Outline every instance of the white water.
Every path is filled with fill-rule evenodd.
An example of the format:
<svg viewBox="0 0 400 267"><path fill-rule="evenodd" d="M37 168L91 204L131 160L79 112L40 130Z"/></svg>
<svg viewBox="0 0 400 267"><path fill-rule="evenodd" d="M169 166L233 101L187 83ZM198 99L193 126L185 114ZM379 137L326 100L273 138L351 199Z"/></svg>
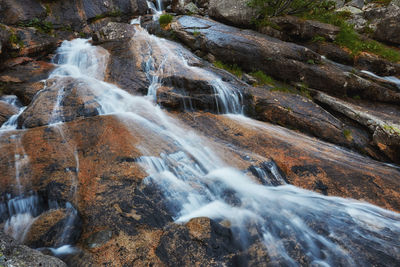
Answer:
<svg viewBox="0 0 400 267"><path fill-rule="evenodd" d="M163 11L162 4L162 0L158 0L156 1L156 5L151 1L147 0L148 9L149 8L152 12L154 21L155 20L157 20L162 13Z"/></svg>
<svg viewBox="0 0 400 267"><path fill-rule="evenodd" d="M366 203L335 197L328 197L288 185L273 187L263 186L255 183L241 172L227 165L208 147L206 142L194 132L188 131L165 113L148 98L129 95L125 91L87 74L94 73L89 71L73 73L72 77L90 81L91 88L98 97L102 114L116 114L125 122L134 122L141 127L145 133L151 132L152 142L161 143L166 142L174 144L180 151L172 153L161 153L159 157L145 156L153 148L143 141L140 148L144 154L140 162L150 176L144 182L160 187L178 224L200 216L205 216L217 220L228 220L238 240L245 244L255 232L262 241L273 260L290 265L297 265L286 246L289 240L295 240L299 250L312 265L333 265L336 261L348 266L367 265L364 258L353 259L363 251L358 248L368 243L370 249L378 250L399 260L400 215ZM88 53L87 56L76 57L75 65L86 66L95 69L94 65L85 63L99 48L82 45L83 40L74 40L63 45L74 47L71 53ZM151 95L154 97L160 82L154 79ZM316 229L321 229L328 234L322 235ZM149 71L156 73L153 68L145 68ZM97 68L104 69L104 65Z"/></svg>
<svg viewBox="0 0 400 267"><path fill-rule="evenodd" d="M381 79L394 83L399 89L400 91L400 79L396 78L398 77L390 76L383 76L385 77L379 76L373 73L368 71L363 70L360 72L362 72L371 76L375 78Z"/></svg>
<svg viewBox="0 0 400 267"><path fill-rule="evenodd" d="M236 238L245 247L252 237L257 236L268 251L271 260L283 265L299 265L294 260L293 250L300 252L311 266L333 266L338 263L347 266L368 265L367 259L363 257L365 250L375 251L400 261L400 215L366 203L335 197L328 197L288 185L274 187L257 184L244 174L225 163L207 145L207 140L194 132L188 130L176 120L170 117L154 103L153 99L160 83L158 79L152 79L159 73L157 68L146 68L147 72L152 72L151 98L147 97L133 96L115 86L104 82L103 77L107 55L103 49L91 46L86 40L77 39L69 42L65 41L57 53L62 55L59 68L53 73L52 78L66 76L74 78L90 86L100 105L100 114L115 114L128 126L130 122L134 122L135 127L143 130L144 139L139 148L143 154L140 163L150 176L144 182L159 187L177 223L183 223L195 217L205 216L217 220L228 220ZM153 144L171 144L178 150L174 152L166 151L157 156L152 155ZM167 56L171 58L173 52L166 49ZM227 105L233 105L230 98L226 98ZM60 251L68 251L68 247L59 247ZM149 43L156 38L148 36ZM288 249L291 244L297 246ZM99 61L98 55L102 55Z"/></svg>

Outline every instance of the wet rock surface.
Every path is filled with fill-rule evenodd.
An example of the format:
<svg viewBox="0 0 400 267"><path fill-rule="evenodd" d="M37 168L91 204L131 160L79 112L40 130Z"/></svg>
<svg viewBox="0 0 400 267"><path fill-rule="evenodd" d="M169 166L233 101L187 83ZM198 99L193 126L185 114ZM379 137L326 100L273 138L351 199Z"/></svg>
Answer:
<svg viewBox="0 0 400 267"><path fill-rule="evenodd" d="M352 96L357 95L363 98L396 104L400 103L400 94L390 89L362 78L352 73L345 72L339 69L335 65L328 63L322 63L319 55L305 47L285 42L248 30L243 31L206 19L194 17L184 16L177 20L172 26L178 38L193 50L201 50L207 53L211 53L217 58L231 64L237 64L247 71L261 70L277 79L283 79L288 82L302 82L311 88L317 89L338 96L348 95ZM200 34L195 37L192 33L197 30Z"/></svg>
<svg viewBox="0 0 400 267"><path fill-rule="evenodd" d="M44 266L65 267L67 266L64 262L54 257L49 256L45 255L40 252L30 248L24 245L19 244L11 238L0 231L0 264L7 267L16 266L14 267L33 266Z"/></svg>
<svg viewBox="0 0 400 267"><path fill-rule="evenodd" d="M4 123L13 115L17 114L18 110L14 106L9 104L9 103L0 100L0 128L3 123Z"/></svg>
<svg viewBox="0 0 400 267"><path fill-rule="evenodd" d="M299 233L305 231L325 241L316 243L319 251L327 251L337 245L358 263L365 264L395 266L400 260L396 244L383 251L381 244L365 241L365 236L392 244L398 232L385 224L377 230L373 220L357 212L372 209L370 204L351 202L356 208L328 195L365 201L396 212L400 211L400 160L399 91L395 83L357 71L362 68L383 76L399 74L399 65L368 54L353 57L346 51L331 43L311 42L315 33L332 42L338 32L337 27L291 17L275 18L281 30L266 28L263 33L235 28L203 17L181 16L163 28L149 16L140 19L156 32L176 41L170 41L151 36L138 26L125 23L134 16L148 12L147 1L51 1L44 3L31 0L22 5L18 0L0 0L0 22L14 25L0 26L0 94L15 95L26 108L17 119L17 129L0 131L0 226L29 246L50 255L56 255L65 262L18 244L0 231L0 266L102 266L209 266L284 265L288 263L280 254L284 251L287 257L304 266L315 263ZM244 1L161 1L179 14L193 13L204 14L228 24L251 27L253 13ZM67 68L49 77L57 64L65 64L59 49L57 57L52 55L62 39L80 35L93 36L93 44L98 46L94 58L73 70ZM243 210L252 198L243 198L241 188L235 190L237 175L249 176L248 182L255 196L262 190L268 212L239 224L234 220L247 217ZM183 209L202 200L203 193L211 204L224 205L236 213L229 221L226 209L219 214L213 205L198 213L185 215ZM201 159L190 150L200 145L207 152L213 150L221 160L222 169L209 171L203 162L216 160L207 153ZM240 79L211 65L214 59L241 66L245 72ZM261 71L291 85L282 89L278 83L260 86L250 72ZM36 18L53 23L52 36L33 28L20 26ZM0 100L0 125L18 112L17 106ZM397 214L375 208L368 215L395 221ZM387 21L396 19L388 15L377 24L387 36L395 38ZM272 231L278 231L279 240L268 239L259 220L265 220ZM338 266L348 264L347 258L334 255L330 262ZM180 188L192 204L171 201L179 194ZM305 194L314 202L308 207L306 201L292 201ZM24 210L26 228L21 228L17 217ZM190 171L187 184L173 181ZM357 1L350 1L351 8L364 9ZM230 175L226 181L217 178L221 171ZM349 66L344 66L323 59L320 55ZM195 144L189 141L196 132L199 136ZM89 67L94 62L101 62L95 71ZM253 119L237 115L222 115L242 112ZM304 223L300 231L294 226L296 222ZM323 211L317 209L322 202L326 205ZM239 170L234 174L228 165ZM151 162L156 172L147 166ZM339 221L347 227L337 227ZM16 39L10 43L12 33ZM274 244L274 251L267 244Z"/></svg>

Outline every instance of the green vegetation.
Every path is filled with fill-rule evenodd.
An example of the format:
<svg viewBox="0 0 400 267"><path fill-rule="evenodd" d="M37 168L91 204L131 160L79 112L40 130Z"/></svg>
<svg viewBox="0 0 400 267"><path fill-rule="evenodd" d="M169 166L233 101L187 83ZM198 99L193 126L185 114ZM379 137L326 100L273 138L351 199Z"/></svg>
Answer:
<svg viewBox="0 0 400 267"><path fill-rule="evenodd" d="M215 67L226 70L227 71L231 73L239 78L241 78L243 74L243 72L239 66L235 64L233 65L224 64L224 63L220 61L216 61L213 63Z"/></svg>
<svg viewBox="0 0 400 267"><path fill-rule="evenodd" d="M51 11L50 6L47 2L47 4L45 4L45 9L47 17L50 13Z"/></svg>
<svg viewBox="0 0 400 267"><path fill-rule="evenodd" d="M391 125L389 125L385 124L383 127L386 131L391 132L389 133L400 135L400 129Z"/></svg>
<svg viewBox="0 0 400 267"><path fill-rule="evenodd" d="M171 23L173 19L173 16L170 14L162 14L159 19L160 26L164 28L165 27Z"/></svg>
<svg viewBox="0 0 400 267"><path fill-rule="evenodd" d="M353 139L353 138L351 130L348 129L344 129L343 132L344 137L349 141L352 141Z"/></svg>
<svg viewBox="0 0 400 267"><path fill-rule="evenodd" d="M326 41L325 37L324 37L317 35L313 37L312 42L325 42Z"/></svg>
<svg viewBox="0 0 400 267"><path fill-rule="evenodd" d="M267 75L263 72L259 70L260 71L254 71L249 74L254 77L257 81L257 83L252 85L255 86L269 85L273 85L275 84L275 80L271 77Z"/></svg>
<svg viewBox="0 0 400 267"><path fill-rule="evenodd" d="M37 18L35 18L27 22L21 22L20 21L19 26L24 27L33 27L40 32L45 33L50 33L53 29L53 25L52 23L47 21L43 21Z"/></svg>
<svg viewBox="0 0 400 267"><path fill-rule="evenodd" d="M200 35L200 32L196 29L194 29L193 33L193 37L194 36L196 37Z"/></svg>
<svg viewBox="0 0 400 267"><path fill-rule="evenodd" d="M19 48L23 48L24 46L24 44L20 39L15 33L12 33L9 38L10 45L11 44L12 44L19 47Z"/></svg>
<svg viewBox="0 0 400 267"><path fill-rule="evenodd" d="M310 99L312 99L310 92L306 84L300 84L295 87L291 87L287 85L280 85L275 87L269 90L273 92L276 91L293 94L297 94L307 98Z"/></svg>
<svg viewBox="0 0 400 267"><path fill-rule="evenodd" d="M118 9L115 9L115 10L108 12L96 15L94 18L90 19L90 22L94 22L101 19L108 17L117 17L122 16L122 12Z"/></svg>
<svg viewBox="0 0 400 267"><path fill-rule="evenodd" d="M351 13L347 11L337 12L334 11L334 3L330 1L318 0L319 1L301 0L249 0L249 6L256 8L258 11L260 19L256 20L256 25L261 26L269 26L273 24L268 20L272 17L284 15L294 15L304 19L316 20L325 23L331 24L340 27L340 31L334 42L340 46L349 49L354 57L363 52L370 52L390 61L395 62L400 61L400 52L376 41L364 38L357 33L353 26L346 21L351 17ZM313 37L313 42L325 41L324 37L318 36ZM368 24L364 30L366 34L372 33ZM378 3L387 4L389 1L374 1Z"/></svg>

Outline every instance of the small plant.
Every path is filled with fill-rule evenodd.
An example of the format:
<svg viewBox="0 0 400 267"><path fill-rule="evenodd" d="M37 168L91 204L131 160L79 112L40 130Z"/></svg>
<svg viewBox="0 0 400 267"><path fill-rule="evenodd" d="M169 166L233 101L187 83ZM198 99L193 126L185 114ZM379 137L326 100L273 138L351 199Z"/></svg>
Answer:
<svg viewBox="0 0 400 267"><path fill-rule="evenodd" d="M317 35L313 37L312 42L325 42L326 41L325 37Z"/></svg>
<svg viewBox="0 0 400 267"><path fill-rule="evenodd" d="M23 48L24 47L24 43L20 39L15 33L12 33L9 38L10 45L11 44L15 46L13 47L17 47L19 50L19 48Z"/></svg>
<svg viewBox="0 0 400 267"><path fill-rule="evenodd" d="M358 95L356 95L352 97L354 98L352 99L356 100L360 100L362 98Z"/></svg>
<svg viewBox="0 0 400 267"><path fill-rule="evenodd" d="M122 16L122 12L118 9L114 9L116 10L113 10L109 12L104 13L96 15L95 17L90 19L90 22L94 22L101 19L108 17L118 17Z"/></svg>
<svg viewBox="0 0 400 267"><path fill-rule="evenodd" d="M53 25L51 22L47 21L43 21L37 18L35 18L27 22L21 22L20 21L19 26L24 27L33 27L37 30L42 33L50 33L53 29Z"/></svg>
<svg viewBox="0 0 400 267"><path fill-rule="evenodd" d="M315 61L313 59L309 59L308 61L307 59L307 64L314 65L315 65Z"/></svg>
<svg viewBox="0 0 400 267"><path fill-rule="evenodd" d="M250 73L250 75L254 77L257 81L257 83L255 84L252 85L254 86L258 86L267 85L265 84L273 85L275 82L275 80L271 77L267 75L263 72L260 69L259 71L255 71Z"/></svg>
<svg viewBox="0 0 400 267"><path fill-rule="evenodd" d="M224 63L220 61L216 61L213 63L215 67L226 70L227 71L231 73L239 78L241 78L243 74L243 72L239 66L235 64L233 65L224 64Z"/></svg>
<svg viewBox="0 0 400 267"><path fill-rule="evenodd" d="M173 18L174 17L170 14L162 14L159 19L160 26L164 28L172 22Z"/></svg>
<svg viewBox="0 0 400 267"><path fill-rule="evenodd" d="M200 31L199 33L198 29L194 29L193 34L192 32L193 36L195 36L196 37L200 35Z"/></svg>
<svg viewBox="0 0 400 267"><path fill-rule="evenodd" d="M349 141L352 141L353 139L353 138L351 130L348 129L344 129L343 132L344 137Z"/></svg>
<svg viewBox="0 0 400 267"><path fill-rule="evenodd" d="M394 134L400 135L400 129L391 125L389 125L385 124L383 127L386 131L391 133Z"/></svg>

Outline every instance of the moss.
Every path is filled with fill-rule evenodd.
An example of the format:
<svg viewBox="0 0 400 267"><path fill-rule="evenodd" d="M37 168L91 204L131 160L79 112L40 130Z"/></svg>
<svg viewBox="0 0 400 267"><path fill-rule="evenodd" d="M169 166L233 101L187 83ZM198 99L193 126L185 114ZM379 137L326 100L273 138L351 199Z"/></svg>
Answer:
<svg viewBox="0 0 400 267"><path fill-rule="evenodd" d="M52 23L48 21L44 21L37 18L35 18L31 20L26 22L20 22L19 25L21 27L33 27L40 32L45 33L50 33L53 29L53 25Z"/></svg>
<svg viewBox="0 0 400 267"><path fill-rule="evenodd" d="M216 61L213 63L215 67L226 70L227 71L231 73L239 78L241 78L243 74L243 72L239 66L235 64L234 65L224 64L224 63L220 61Z"/></svg>
<svg viewBox="0 0 400 267"><path fill-rule="evenodd" d="M172 21L173 20L173 16L170 14L162 14L159 19L160 26L164 28L169 25Z"/></svg>
<svg viewBox="0 0 400 267"><path fill-rule="evenodd" d="M389 125L385 124L383 127L386 131L391 132L389 133L400 135L400 129L391 125Z"/></svg>
<svg viewBox="0 0 400 267"><path fill-rule="evenodd" d="M92 23L98 20L108 17L118 17L122 16L123 13L118 9L115 9L115 10L108 12L96 15L95 17L90 19L89 21Z"/></svg>
<svg viewBox="0 0 400 267"><path fill-rule="evenodd" d="M12 33L9 38L10 45L11 44L12 44L16 46L18 46L18 48L22 48L24 47L24 43L20 39L15 33Z"/></svg>
<svg viewBox="0 0 400 267"><path fill-rule="evenodd" d="M249 74L254 77L257 81L258 82L252 85L254 86L258 86L267 85L273 85L275 84L275 80L271 77L267 75L263 72L259 70L258 71L254 71Z"/></svg>
<svg viewBox="0 0 400 267"><path fill-rule="evenodd" d="M50 6L48 3L44 5L45 7L46 15L48 16L51 12Z"/></svg>
<svg viewBox="0 0 400 267"><path fill-rule="evenodd" d="M272 91L277 91L287 93L300 95L309 99L312 100L311 94L309 90L307 85L302 83L303 84L300 84L295 87L291 87L287 85L283 85L277 86L269 90Z"/></svg>
<svg viewBox="0 0 400 267"><path fill-rule="evenodd" d="M392 62L396 62L400 60L400 52L374 40L364 39L356 32L353 25L349 24L346 20L351 16L351 13L343 11L344 12L327 12L307 14L302 17L308 19L315 20L334 25L340 27L340 31L336 37L334 42L339 45L343 47L347 48L352 52L353 56L357 56L361 52L369 52L377 55Z"/></svg>
<svg viewBox="0 0 400 267"><path fill-rule="evenodd" d="M325 42L326 40L326 38L318 35L317 35L313 37L312 42Z"/></svg>
<svg viewBox="0 0 400 267"><path fill-rule="evenodd" d="M193 36L195 36L196 37L200 35L200 32L196 29L194 29L193 34L192 32Z"/></svg>
<svg viewBox="0 0 400 267"><path fill-rule="evenodd" d="M349 141L352 141L353 139L353 138L351 130L348 129L344 129L343 132L344 137Z"/></svg>

